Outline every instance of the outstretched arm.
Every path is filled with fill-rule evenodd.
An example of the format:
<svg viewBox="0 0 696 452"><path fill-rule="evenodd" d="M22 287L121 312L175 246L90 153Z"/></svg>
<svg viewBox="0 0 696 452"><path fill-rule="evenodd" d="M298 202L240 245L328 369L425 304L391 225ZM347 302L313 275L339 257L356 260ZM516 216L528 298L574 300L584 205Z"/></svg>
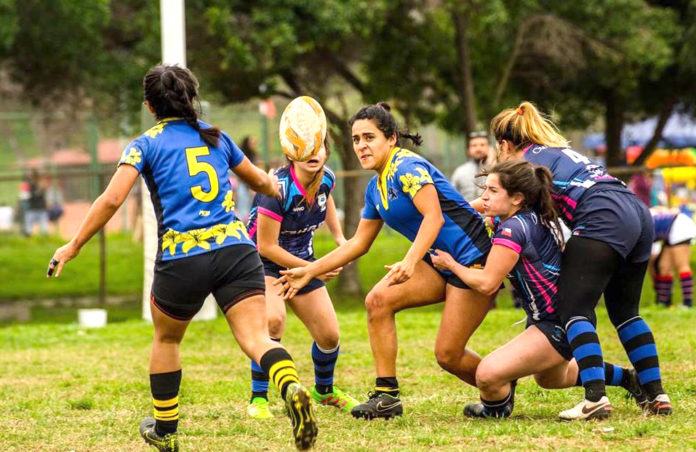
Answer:
<svg viewBox="0 0 696 452"><path fill-rule="evenodd" d="M327 202L326 223L337 245L340 246L344 244L347 241L343 233L334 200L332 195L329 195Z"/></svg>
<svg viewBox="0 0 696 452"><path fill-rule="evenodd" d="M59 276L65 263L77 256L82 246L106 224L124 202L138 177L138 170L132 166L124 164L118 167L105 191L95 200L73 238L65 245L57 249L50 263L47 276L50 277L55 268L55 277Z"/></svg>

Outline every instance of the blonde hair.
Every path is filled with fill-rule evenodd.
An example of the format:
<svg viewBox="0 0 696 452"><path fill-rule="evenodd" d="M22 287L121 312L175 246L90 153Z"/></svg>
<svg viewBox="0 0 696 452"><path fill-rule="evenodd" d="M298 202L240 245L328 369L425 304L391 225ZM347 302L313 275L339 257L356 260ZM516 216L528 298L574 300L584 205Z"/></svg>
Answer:
<svg viewBox="0 0 696 452"><path fill-rule="evenodd" d="M523 145L538 144L553 147L568 147L569 143L560 133L551 120L538 111L535 105L528 101L524 101L516 108L509 108L502 111L491 120L491 131L497 142L508 139L517 149Z"/></svg>

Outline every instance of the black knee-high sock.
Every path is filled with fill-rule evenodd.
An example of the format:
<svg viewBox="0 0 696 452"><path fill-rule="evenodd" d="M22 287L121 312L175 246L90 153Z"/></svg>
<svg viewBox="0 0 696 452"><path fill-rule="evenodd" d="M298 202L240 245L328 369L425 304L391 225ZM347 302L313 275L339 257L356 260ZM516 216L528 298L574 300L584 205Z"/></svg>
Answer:
<svg viewBox="0 0 696 452"><path fill-rule="evenodd" d="M579 374L585 390L585 398L590 401L594 402L598 401L606 394L605 389L605 381L603 360L602 353L595 327L586 317L572 317L566 325L567 337L579 368Z"/></svg>
<svg viewBox="0 0 696 452"><path fill-rule="evenodd" d="M151 392L153 397L154 417L156 421L155 431L159 435L163 435L176 432L178 423L179 413L179 398L178 396L182 374L181 369L177 371L150 375Z"/></svg>
<svg viewBox="0 0 696 452"><path fill-rule="evenodd" d="M259 364L280 391L282 398L285 399L288 386L292 383L299 383L299 377L294 363L289 353L283 348L273 348L266 352L262 357Z"/></svg>
<svg viewBox="0 0 696 452"><path fill-rule="evenodd" d="M622 344L632 364L638 375L638 380L651 398L664 393L661 381L661 375L657 350L653 335L648 325L640 316L636 316L619 325L617 329Z"/></svg>
<svg viewBox="0 0 696 452"><path fill-rule="evenodd" d="M396 377L377 377L376 380L375 391L377 394L381 393L385 393L395 397L399 397L399 386L398 381Z"/></svg>

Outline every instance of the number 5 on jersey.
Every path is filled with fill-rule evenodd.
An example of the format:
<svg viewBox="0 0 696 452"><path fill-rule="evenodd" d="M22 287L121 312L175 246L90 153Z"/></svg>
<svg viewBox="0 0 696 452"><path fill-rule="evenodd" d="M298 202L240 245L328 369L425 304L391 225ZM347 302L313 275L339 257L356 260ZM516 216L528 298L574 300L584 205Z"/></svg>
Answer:
<svg viewBox="0 0 696 452"><path fill-rule="evenodd" d="M203 202L211 202L216 198L219 192L218 176L213 166L209 163L203 161L199 161L197 157L210 155L208 147L202 147L185 148L189 176L193 177L203 171L209 179L210 191L204 191L202 186L198 185L190 187L192 196L196 199Z"/></svg>

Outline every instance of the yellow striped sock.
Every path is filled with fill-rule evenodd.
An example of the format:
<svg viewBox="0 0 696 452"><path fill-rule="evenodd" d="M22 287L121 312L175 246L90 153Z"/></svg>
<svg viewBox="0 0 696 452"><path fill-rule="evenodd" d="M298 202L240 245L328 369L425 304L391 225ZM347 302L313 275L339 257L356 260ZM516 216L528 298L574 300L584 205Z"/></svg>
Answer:
<svg viewBox="0 0 696 452"><path fill-rule="evenodd" d="M294 362L286 359L287 360L282 360L275 363L270 367L269 376L278 389L284 394L287 385L294 382L299 384L299 377Z"/></svg>
<svg viewBox="0 0 696 452"><path fill-rule="evenodd" d="M179 399L177 395L176 397L166 400L159 400L153 398L154 418L161 421L174 421L178 420L179 414Z"/></svg>

